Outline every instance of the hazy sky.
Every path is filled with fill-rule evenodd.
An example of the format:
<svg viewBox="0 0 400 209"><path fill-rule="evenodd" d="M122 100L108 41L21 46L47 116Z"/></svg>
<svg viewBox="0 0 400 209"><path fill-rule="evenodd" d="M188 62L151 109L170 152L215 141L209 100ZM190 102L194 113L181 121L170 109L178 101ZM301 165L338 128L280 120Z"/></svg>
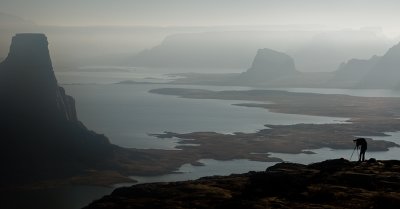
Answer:
<svg viewBox="0 0 400 209"><path fill-rule="evenodd" d="M41 25L129 25L178 26L241 25L297 24L313 24L342 27L382 26L387 33L398 33L400 30L397 22L400 18L400 1L396 0L0 0L0 12L16 15Z"/></svg>

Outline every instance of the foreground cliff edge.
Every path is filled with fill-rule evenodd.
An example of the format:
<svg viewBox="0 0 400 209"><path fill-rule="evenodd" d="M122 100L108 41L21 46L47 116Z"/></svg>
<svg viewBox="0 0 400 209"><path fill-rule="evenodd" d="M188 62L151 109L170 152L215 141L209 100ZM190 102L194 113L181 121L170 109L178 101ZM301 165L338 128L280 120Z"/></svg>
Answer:
<svg viewBox="0 0 400 209"><path fill-rule="evenodd" d="M268 168L265 172L251 172L244 174L235 174L228 176L221 176L205 177L197 180L180 182L143 184L117 189L111 194L88 205L85 209L147 208L196 208L200 209L225 208L311 208L400 208L400 161L395 160L385 161L377 161L373 159L362 163L351 162L344 159L336 159L308 165L288 163L280 163Z"/></svg>

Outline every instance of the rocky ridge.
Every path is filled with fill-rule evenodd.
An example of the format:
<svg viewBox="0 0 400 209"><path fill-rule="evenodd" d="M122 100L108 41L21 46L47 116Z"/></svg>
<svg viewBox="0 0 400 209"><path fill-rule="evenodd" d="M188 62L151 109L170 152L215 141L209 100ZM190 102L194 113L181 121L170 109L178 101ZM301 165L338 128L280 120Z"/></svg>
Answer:
<svg viewBox="0 0 400 209"><path fill-rule="evenodd" d="M365 77L361 81L357 86L361 88L391 89L398 88L400 84L398 77L400 76L399 70L400 60L399 62L400 52L400 43L395 45L388 50L379 60L376 64L372 65L371 69Z"/></svg>
<svg viewBox="0 0 400 209"><path fill-rule="evenodd" d="M329 80L328 80L326 85L329 87L353 88L361 82L365 77L382 58L378 56L374 56L367 60L359 59L352 59L346 62L341 63L338 68L333 74L333 77Z"/></svg>
<svg viewBox="0 0 400 209"><path fill-rule="evenodd" d="M225 208L330 208L400 208L400 178L399 174L400 168L400 161L393 160L385 161L378 161L371 159L362 163L351 162L344 159L336 159L307 165L288 163L280 163L268 168L265 172L251 172L243 174L235 174L228 176L218 176L206 177L192 181L143 184L117 189L111 194L91 203L86 209L143 208L196 208L200 209Z"/></svg>

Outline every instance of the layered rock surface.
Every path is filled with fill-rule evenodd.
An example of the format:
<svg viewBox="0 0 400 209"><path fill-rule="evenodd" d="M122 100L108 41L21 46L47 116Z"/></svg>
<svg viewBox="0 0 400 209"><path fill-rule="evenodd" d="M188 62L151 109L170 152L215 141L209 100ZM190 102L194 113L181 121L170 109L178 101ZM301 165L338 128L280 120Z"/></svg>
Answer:
<svg viewBox="0 0 400 209"><path fill-rule="evenodd" d="M336 159L308 165L285 163L281 163L269 168L264 172L252 172L237 175L205 177L198 180L181 182L143 184L130 187L117 189L111 194L89 205L84 209L147 208L196 208L200 209L221 208L333 208L400 208L400 185L399 181L400 161L376 161L372 159L368 162L360 163L351 162L343 159Z"/></svg>

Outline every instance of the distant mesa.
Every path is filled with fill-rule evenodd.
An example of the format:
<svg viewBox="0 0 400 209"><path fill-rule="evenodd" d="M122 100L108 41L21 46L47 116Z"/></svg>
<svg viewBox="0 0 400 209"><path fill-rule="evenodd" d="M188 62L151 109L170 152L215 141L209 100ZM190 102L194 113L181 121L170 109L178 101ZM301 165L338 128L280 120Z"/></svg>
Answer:
<svg viewBox="0 0 400 209"><path fill-rule="evenodd" d="M58 85L57 80L54 74L48 48L48 42L46 36L42 34L18 34L13 37L8 57L0 65L0 112L1 116L0 125L2 136L0 140L0 162L2 166L2 172L0 180L0 185L14 184L69 176L81 173L88 169L105 169L116 166L108 159L113 159L114 152L119 149L117 146L110 144L107 138L87 129L78 119L76 112L74 99L66 94L63 88Z"/></svg>
<svg viewBox="0 0 400 209"><path fill-rule="evenodd" d="M326 84L326 82L331 75L327 73L307 73L301 72L296 69L295 62L293 58L287 54L270 49L265 48L258 50L249 69L242 73L220 74L183 74L184 78L175 80L173 83L188 84L223 85L241 85L246 86L269 87L320 87Z"/></svg>
<svg viewBox="0 0 400 209"><path fill-rule="evenodd" d="M385 89L391 89L400 87L400 43L399 43L388 50L379 60L376 64L372 65L371 69L365 77L361 81L356 87L364 88Z"/></svg>
<svg viewBox="0 0 400 209"><path fill-rule="evenodd" d="M341 62L357 56L364 57L369 57L377 52L381 53L389 46L390 41L382 35L382 32L376 28L366 28L358 30L352 30L322 31L316 28L311 30L300 27L296 29L291 26L284 29L283 31L281 27L270 27L247 30L243 28L232 28L227 30L221 31L217 28L212 28L213 32L201 32L197 30L183 30L168 36L158 45L143 51L125 61L128 65L146 67L159 67L165 69L174 69L176 68L187 69L183 72L215 73L215 69L229 69L229 72L237 72L250 66L255 51L261 48L268 48L284 52L290 55L296 62L296 68L301 72L333 72Z"/></svg>
<svg viewBox="0 0 400 209"><path fill-rule="evenodd" d="M357 85L360 84L367 74L368 74L380 60L382 58L376 55L367 60L359 59L352 59L346 62L342 63L334 73L334 76L328 81L327 85L331 87L349 88L353 88Z"/></svg>
<svg viewBox="0 0 400 209"><path fill-rule="evenodd" d="M173 69L191 69L200 72L205 69L240 69L249 65L253 50L253 46L247 46L242 43L238 43L234 38L227 39L225 34L209 32L210 33L202 33L176 34L168 36L162 41L162 43L154 47L140 52L129 60L132 65L140 67L162 68Z"/></svg>
<svg viewBox="0 0 400 209"><path fill-rule="evenodd" d="M281 88L348 88L371 89L400 89L400 43L391 48L382 56L375 55L368 59L352 59L339 65L337 70L332 72L301 72L296 69L294 59L290 56L284 53L272 50L267 48L259 49L249 69L243 73L233 74L185 74L183 79L178 79L173 83L217 85L234 85L255 86Z"/></svg>
<svg viewBox="0 0 400 209"><path fill-rule="evenodd" d="M372 89L395 89L400 88L400 43L391 48L382 56L374 56L367 60L357 59L352 59L347 62L340 65L337 71L333 72L334 75L332 79L327 83L327 87L351 88Z"/></svg>
<svg viewBox="0 0 400 209"><path fill-rule="evenodd" d="M259 49L252 63L251 67L247 71L240 74L238 79L243 82L256 82L254 83L266 82L277 79L287 76L295 76L300 74L300 72L296 70L294 60L289 55L269 49L265 48L263 49Z"/></svg>

